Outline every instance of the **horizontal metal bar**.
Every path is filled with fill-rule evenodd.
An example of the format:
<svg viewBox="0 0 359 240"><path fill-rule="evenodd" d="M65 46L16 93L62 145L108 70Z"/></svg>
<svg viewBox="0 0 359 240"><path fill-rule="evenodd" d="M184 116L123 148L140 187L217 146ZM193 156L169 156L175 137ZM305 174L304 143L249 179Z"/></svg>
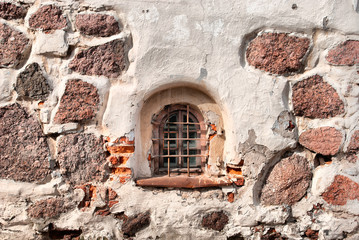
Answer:
<svg viewBox="0 0 359 240"><path fill-rule="evenodd" d="M154 155L156 156L151 156L151 158L166 157L207 157L207 155Z"/></svg>
<svg viewBox="0 0 359 240"><path fill-rule="evenodd" d="M167 122L164 124L182 124L185 125L183 124L192 125L200 125L201 123L186 122Z"/></svg>
<svg viewBox="0 0 359 240"><path fill-rule="evenodd" d="M188 172L187 168L170 168L170 172L177 172L186 173ZM202 172L202 169L198 167L193 167L191 168L190 168L189 172L195 173L198 172L198 173ZM159 172L163 172L167 173L168 171L168 169L166 168L159 168Z"/></svg>
<svg viewBox="0 0 359 240"><path fill-rule="evenodd" d="M164 140L202 140L207 141L206 139L196 138L152 138L153 141Z"/></svg>

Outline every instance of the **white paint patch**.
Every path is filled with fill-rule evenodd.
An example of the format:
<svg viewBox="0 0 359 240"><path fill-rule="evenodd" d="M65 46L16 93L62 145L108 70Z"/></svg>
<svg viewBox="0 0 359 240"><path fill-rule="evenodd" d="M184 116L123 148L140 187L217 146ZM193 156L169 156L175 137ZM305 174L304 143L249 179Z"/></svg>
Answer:
<svg viewBox="0 0 359 240"><path fill-rule="evenodd" d="M171 41L172 41L178 44L188 40L190 36L190 31L187 24L188 23L188 19L186 15L178 15L173 18L173 23L172 21L173 27L173 29L169 31L165 38L166 40Z"/></svg>

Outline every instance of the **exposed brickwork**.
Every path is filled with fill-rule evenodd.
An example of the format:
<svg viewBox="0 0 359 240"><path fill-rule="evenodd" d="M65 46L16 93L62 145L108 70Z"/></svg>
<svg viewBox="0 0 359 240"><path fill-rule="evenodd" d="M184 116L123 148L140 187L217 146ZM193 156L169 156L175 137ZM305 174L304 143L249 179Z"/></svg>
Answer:
<svg viewBox="0 0 359 240"><path fill-rule="evenodd" d="M26 14L27 10L24 8L20 6L18 6L12 3L6 2L1 2L0 5L0 17L7 20L10 20L24 18Z"/></svg>
<svg viewBox="0 0 359 240"><path fill-rule="evenodd" d="M85 194L83 199L82 200L79 204L78 207L82 209L82 208L86 208L90 207L92 202L96 197L96 187L91 184L84 184L86 185L77 186L76 188L83 190Z"/></svg>
<svg viewBox="0 0 359 240"><path fill-rule="evenodd" d="M103 75L109 77L118 77L121 73L126 67L126 55L124 47L124 42L121 40L114 40L102 45L92 47L86 50L82 51L76 55L69 65L70 68L75 71L85 75Z"/></svg>
<svg viewBox="0 0 359 240"><path fill-rule="evenodd" d="M50 198L48 199L42 200L36 202L27 209L28 215L33 218L53 218L59 216L59 215L67 210L65 204L64 200L57 198Z"/></svg>
<svg viewBox="0 0 359 240"><path fill-rule="evenodd" d="M13 29L6 24L0 23L0 40L1 38L0 45L0 67L14 67L18 66L21 62L28 47L29 39L22 33Z"/></svg>
<svg viewBox="0 0 359 240"><path fill-rule="evenodd" d="M323 199L327 202L334 205L343 205L347 204L347 201L356 199L359 200L359 184L353 181L347 177L340 175L336 175L333 182L326 190L322 195Z"/></svg>
<svg viewBox="0 0 359 240"><path fill-rule="evenodd" d="M99 98L98 92L96 87L89 83L76 79L74 80L69 80L66 85L65 91L60 101L60 105L58 110L55 116L54 121L61 124L71 122L77 122L87 120L94 118L98 110Z"/></svg>
<svg viewBox="0 0 359 240"><path fill-rule="evenodd" d="M37 29L41 29L46 31L49 30L64 29L67 25L67 21L63 14L62 10L57 6L53 5L45 5L40 8L30 17L29 22L30 27Z"/></svg>
<svg viewBox="0 0 359 240"><path fill-rule="evenodd" d="M108 151L112 154L129 153L133 153L135 149L136 148L132 145L108 145L107 148Z"/></svg>
<svg viewBox="0 0 359 240"><path fill-rule="evenodd" d="M145 228L149 225L151 221L149 212L145 212L128 218L129 219L125 220L121 228L122 231L125 236L133 237L139 231Z"/></svg>
<svg viewBox="0 0 359 240"><path fill-rule="evenodd" d="M106 156L103 148L103 144L101 139L92 134L77 133L79 134L71 134L61 137L58 143L58 155L57 159L64 177L69 182L75 185L80 185L89 182L104 181L107 179L108 175L105 169L106 160Z"/></svg>
<svg viewBox="0 0 359 240"><path fill-rule="evenodd" d="M317 230L307 229L305 233L305 236L312 240L317 240L318 238L319 231Z"/></svg>
<svg viewBox="0 0 359 240"><path fill-rule="evenodd" d="M352 134L347 150L347 152L353 153L358 152L359 148L359 130L357 130Z"/></svg>
<svg viewBox="0 0 359 240"><path fill-rule="evenodd" d="M44 180L50 174L49 163L50 154L47 141L42 132L41 127L37 120L32 116L30 116L19 104L14 104L0 108L0 178L8 179L12 179L16 181L23 181L27 182L40 181Z"/></svg>
<svg viewBox="0 0 359 240"><path fill-rule="evenodd" d="M314 129L310 129L306 131L299 136L299 143L305 147L317 153L324 155L334 155L338 152L341 145L342 139L343 137L340 131L332 127L321 127Z"/></svg>
<svg viewBox="0 0 359 240"><path fill-rule="evenodd" d="M335 65L347 65L351 66L359 63L359 41L352 40L348 40L343 43L340 44L336 47L330 50L326 58L329 63Z"/></svg>
<svg viewBox="0 0 359 240"><path fill-rule="evenodd" d="M307 160L303 157L295 154L290 157L282 159L280 162L275 165L273 169L270 173L262 190L261 196L260 198L262 203L268 205L275 205L286 204L291 205L295 203L301 199L305 194L311 180L311 172Z"/></svg>
<svg viewBox="0 0 359 240"><path fill-rule="evenodd" d="M315 75L297 83L293 86L292 95L292 99L294 110L295 115L300 116L312 118L327 118L336 116L340 114L344 113L344 104L335 89L329 84L323 81L322 77L318 75Z"/></svg>
<svg viewBox="0 0 359 240"><path fill-rule="evenodd" d="M116 34L120 32L119 24L117 20L112 16L104 14L80 14L78 15L77 15L75 24L77 29L82 33L86 35L104 37L108 37L112 35Z"/></svg>
<svg viewBox="0 0 359 240"><path fill-rule="evenodd" d="M49 85L46 79L43 75L39 65L36 63L32 63L25 68L25 70L18 75L16 83L16 91L20 99L27 98L34 100L45 100L49 95L51 90Z"/></svg>
<svg viewBox="0 0 359 240"><path fill-rule="evenodd" d="M226 224L228 223L229 219L227 215L222 211L218 211L220 212L213 212L203 217L202 222L202 227L208 228L219 231L223 230Z"/></svg>
<svg viewBox="0 0 359 240"><path fill-rule="evenodd" d="M308 50L310 41L306 38L302 38L289 35L285 33L264 33L251 41L246 52L246 56L248 63L256 68L275 74L286 74L298 71L302 69L303 65L303 58Z"/></svg>

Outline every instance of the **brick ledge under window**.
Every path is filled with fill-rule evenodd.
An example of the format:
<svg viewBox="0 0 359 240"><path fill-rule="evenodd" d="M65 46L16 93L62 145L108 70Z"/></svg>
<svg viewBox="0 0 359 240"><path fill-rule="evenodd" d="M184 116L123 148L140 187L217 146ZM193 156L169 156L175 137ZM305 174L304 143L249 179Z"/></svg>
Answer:
<svg viewBox="0 0 359 240"><path fill-rule="evenodd" d="M143 179L139 179L135 182L138 186L147 187L157 187L188 188L192 189L197 188L209 187L213 187L228 186L233 184L233 180L232 182L231 179L225 177L221 178L212 178L204 176L189 177L187 176L170 176L172 177L164 176L159 177L155 177Z"/></svg>

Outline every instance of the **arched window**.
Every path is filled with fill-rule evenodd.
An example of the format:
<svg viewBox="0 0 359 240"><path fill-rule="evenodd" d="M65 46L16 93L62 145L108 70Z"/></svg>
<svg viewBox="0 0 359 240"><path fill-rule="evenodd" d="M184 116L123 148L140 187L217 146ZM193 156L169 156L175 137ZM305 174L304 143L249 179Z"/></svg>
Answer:
<svg viewBox="0 0 359 240"><path fill-rule="evenodd" d="M206 130L202 115L194 108L187 104L175 104L173 105L167 105L153 120L154 128L152 141L154 149L152 158L155 160L154 172L158 175L175 175L187 173L189 177L192 174L198 175L203 172L206 162L207 155L206 152Z"/></svg>

